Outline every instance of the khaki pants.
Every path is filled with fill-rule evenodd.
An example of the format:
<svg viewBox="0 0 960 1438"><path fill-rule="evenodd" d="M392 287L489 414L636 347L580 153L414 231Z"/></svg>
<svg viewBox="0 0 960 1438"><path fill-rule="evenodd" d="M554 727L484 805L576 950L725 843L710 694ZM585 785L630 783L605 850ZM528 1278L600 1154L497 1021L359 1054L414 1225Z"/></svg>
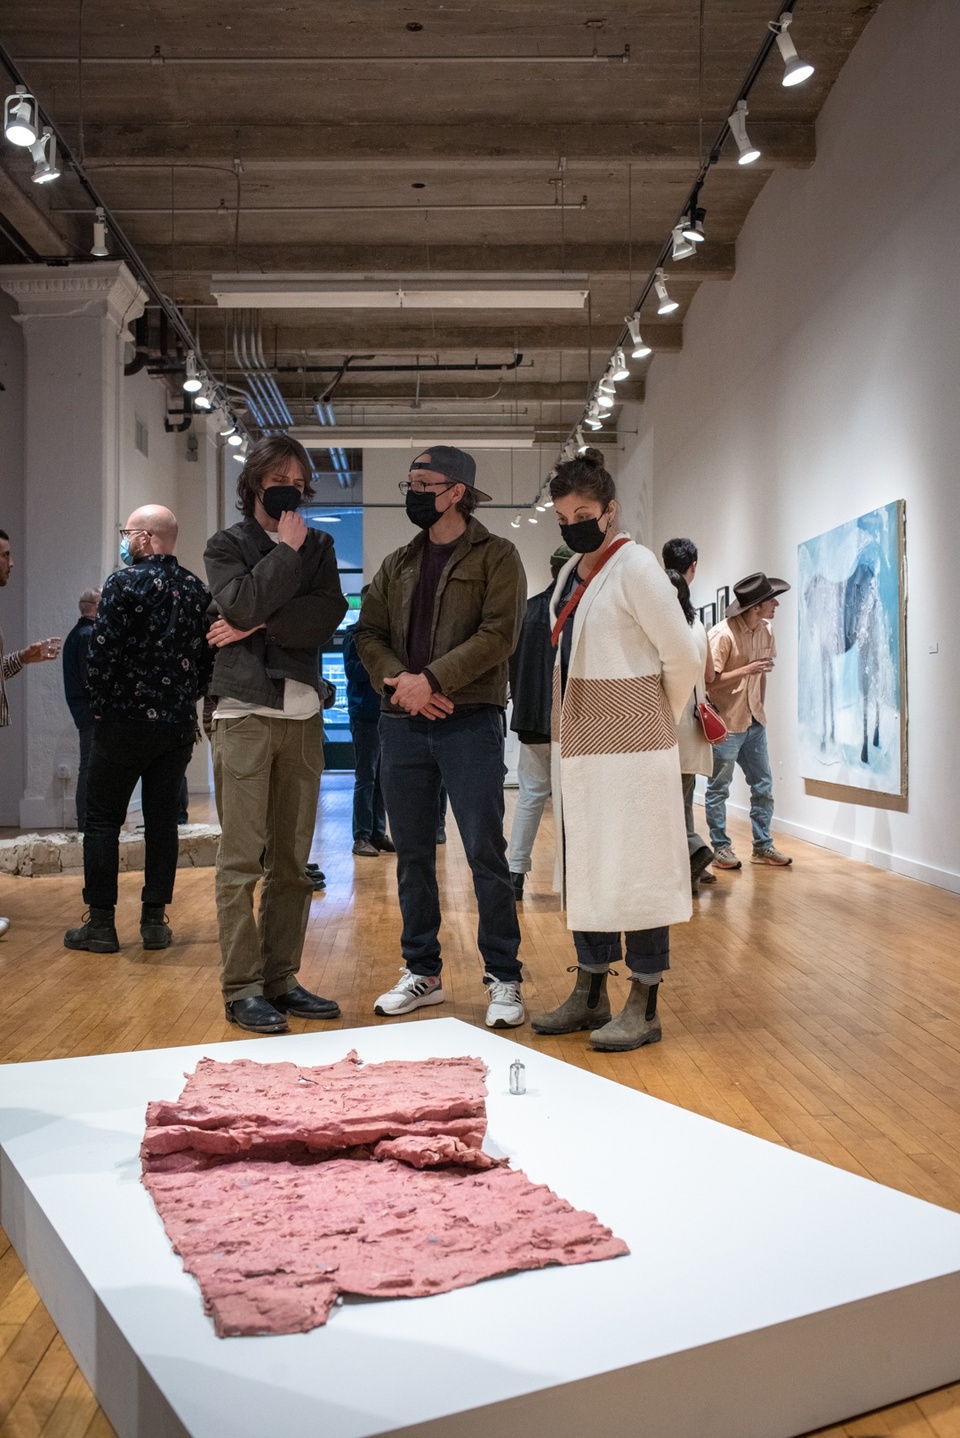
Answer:
<svg viewBox="0 0 960 1438"><path fill-rule="evenodd" d="M218 850L215 888L222 959L221 981L225 1002L263 994L269 1000L296 987L313 886L305 875L315 824L323 757L322 716L301 720L252 716L215 721L212 747L217 808L222 831ZM254 890L263 876L258 923L253 916Z"/></svg>

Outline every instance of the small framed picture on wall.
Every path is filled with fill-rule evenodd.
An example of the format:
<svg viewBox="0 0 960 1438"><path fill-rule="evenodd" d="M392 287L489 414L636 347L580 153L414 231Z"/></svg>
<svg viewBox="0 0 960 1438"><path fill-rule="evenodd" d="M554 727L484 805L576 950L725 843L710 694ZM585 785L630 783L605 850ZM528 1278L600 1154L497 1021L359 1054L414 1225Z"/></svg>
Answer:
<svg viewBox="0 0 960 1438"><path fill-rule="evenodd" d="M701 608L699 612L700 619L704 626L708 631L716 624L716 613L717 607L715 603L709 603Z"/></svg>
<svg viewBox="0 0 960 1438"><path fill-rule="evenodd" d="M725 586L718 589L716 593L716 622L720 622L725 618L727 606L730 600L730 593L729 586Z"/></svg>

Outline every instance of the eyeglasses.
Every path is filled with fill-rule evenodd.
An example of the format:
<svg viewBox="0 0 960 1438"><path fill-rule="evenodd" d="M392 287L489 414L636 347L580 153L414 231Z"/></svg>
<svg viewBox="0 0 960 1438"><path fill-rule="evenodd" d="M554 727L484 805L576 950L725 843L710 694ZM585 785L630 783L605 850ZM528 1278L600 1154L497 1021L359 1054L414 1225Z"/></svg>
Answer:
<svg viewBox="0 0 960 1438"><path fill-rule="evenodd" d="M133 529L120 527L119 532L120 536L128 539L134 535L139 534L144 534L151 536L152 532L142 528Z"/></svg>
<svg viewBox="0 0 960 1438"><path fill-rule="evenodd" d="M419 480L406 480L399 482L398 487L403 496L410 492L420 494L433 492L438 494L454 486L452 482L442 483Z"/></svg>

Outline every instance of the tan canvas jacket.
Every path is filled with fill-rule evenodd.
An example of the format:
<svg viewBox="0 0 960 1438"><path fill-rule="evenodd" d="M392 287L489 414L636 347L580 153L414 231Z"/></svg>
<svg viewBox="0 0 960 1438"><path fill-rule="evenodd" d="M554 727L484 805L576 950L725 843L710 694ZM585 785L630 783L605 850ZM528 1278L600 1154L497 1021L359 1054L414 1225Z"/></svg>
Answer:
<svg viewBox="0 0 960 1438"><path fill-rule="evenodd" d="M518 551L510 541L493 535L472 516L441 576L436 595L432 633L430 670L445 695L458 705L479 703L506 706L509 658L517 644L526 604L526 581ZM354 631L357 650L375 688L383 694L383 680L407 671L407 641L413 597L417 586L427 534L420 534L409 544L387 556L373 580Z"/></svg>

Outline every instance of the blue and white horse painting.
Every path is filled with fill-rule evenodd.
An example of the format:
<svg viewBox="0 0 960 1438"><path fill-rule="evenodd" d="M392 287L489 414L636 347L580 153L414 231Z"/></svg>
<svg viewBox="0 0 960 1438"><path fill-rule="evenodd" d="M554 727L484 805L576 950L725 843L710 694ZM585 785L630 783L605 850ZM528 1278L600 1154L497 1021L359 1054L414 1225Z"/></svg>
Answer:
<svg viewBox="0 0 960 1438"><path fill-rule="evenodd" d="M798 546L799 714L801 773L805 777L897 795L905 793L905 697L902 658L902 640L905 597L903 590L903 501L897 501L860 517Z"/></svg>

